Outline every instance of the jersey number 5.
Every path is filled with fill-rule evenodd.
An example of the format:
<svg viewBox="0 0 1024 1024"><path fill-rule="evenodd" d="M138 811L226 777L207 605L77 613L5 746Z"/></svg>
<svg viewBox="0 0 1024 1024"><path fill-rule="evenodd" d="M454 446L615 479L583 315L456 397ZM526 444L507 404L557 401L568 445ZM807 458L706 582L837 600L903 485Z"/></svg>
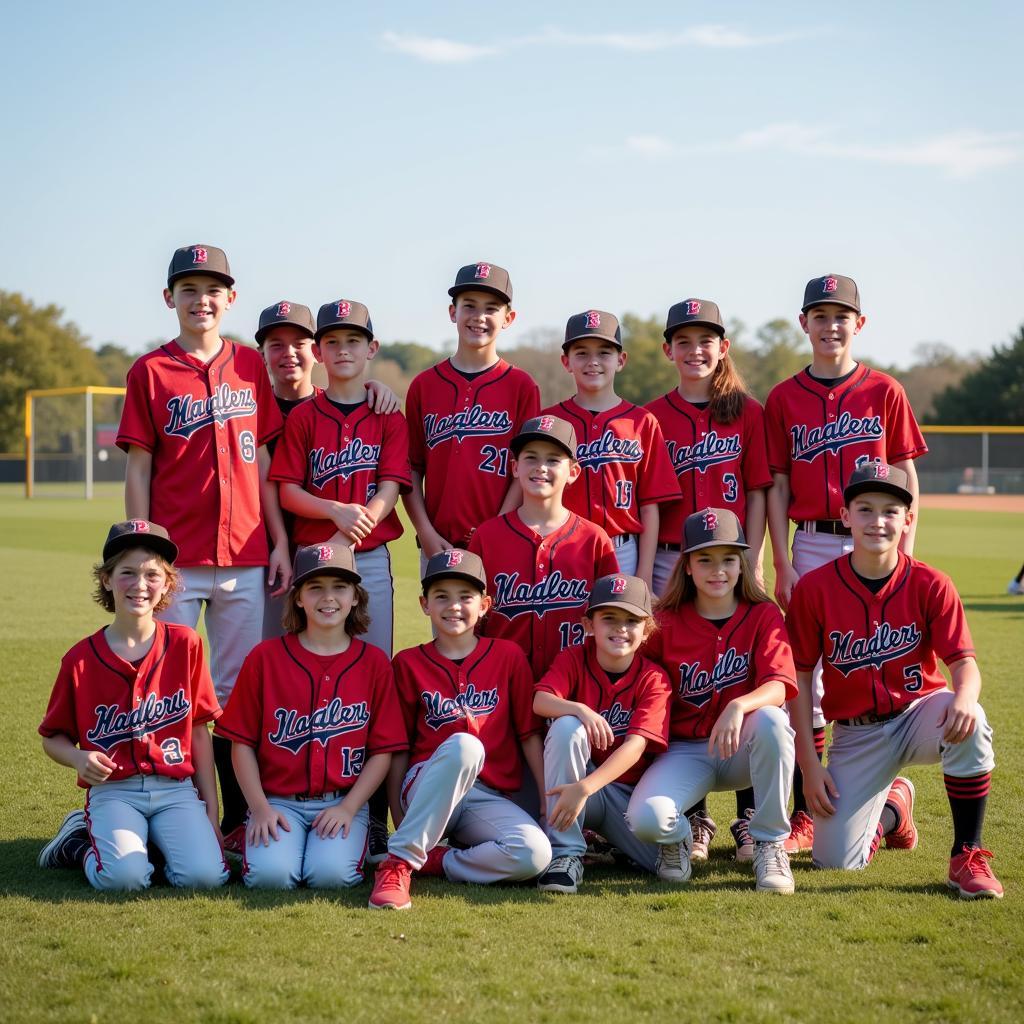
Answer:
<svg viewBox="0 0 1024 1024"><path fill-rule="evenodd" d="M908 692L917 692L921 690L923 686L923 675L920 663L904 667L905 690Z"/></svg>

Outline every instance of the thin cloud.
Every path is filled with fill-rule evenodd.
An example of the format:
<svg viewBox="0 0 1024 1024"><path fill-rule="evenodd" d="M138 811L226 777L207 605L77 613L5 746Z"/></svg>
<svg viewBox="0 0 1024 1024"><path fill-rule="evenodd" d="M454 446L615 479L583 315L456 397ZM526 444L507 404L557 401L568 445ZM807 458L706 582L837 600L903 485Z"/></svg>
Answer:
<svg viewBox="0 0 1024 1024"><path fill-rule="evenodd" d="M382 41L388 49L408 55L429 63L465 63L496 54L498 50L493 47L470 44L443 38L406 35L386 31L382 36Z"/></svg>
<svg viewBox="0 0 1024 1024"><path fill-rule="evenodd" d="M675 152L675 148L671 142L658 135L646 134L648 135L636 135L628 137L625 142L626 149L635 154L650 158L659 158L671 155Z"/></svg>

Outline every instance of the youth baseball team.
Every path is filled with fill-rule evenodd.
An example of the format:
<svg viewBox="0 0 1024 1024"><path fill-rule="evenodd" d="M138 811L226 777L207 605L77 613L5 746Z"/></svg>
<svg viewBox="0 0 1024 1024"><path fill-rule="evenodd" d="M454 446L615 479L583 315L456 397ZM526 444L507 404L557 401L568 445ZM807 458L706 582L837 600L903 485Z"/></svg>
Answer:
<svg viewBox="0 0 1024 1024"><path fill-rule="evenodd" d="M679 386L641 408L616 395L615 377L628 361L616 316L593 308L568 318L561 359L577 393L545 410L532 378L497 355L498 336L515 321L509 273L490 262L461 267L449 292L457 350L413 379L402 416L394 393L368 377L378 345L367 307L348 298L318 308L280 300L261 312L254 350L220 337L221 319L236 297L225 252L195 244L173 253L163 298L178 320L178 337L139 358L130 370L117 444L126 451L125 521L112 525L94 573L95 597L114 619L64 655L40 729L46 754L75 771L86 798L38 855L41 867L80 868L97 890L139 890L160 870L170 885L208 888L226 883L232 856L249 887L353 887L375 865L370 908L408 909L413 875L482 884L534 880L543 892L577 893L587 858L606 851L667 883L686 883L718 831L705 805L709 791L736 792L735 859L752 862L757 891L793 893L790 856L809 851L817 868L864 869L881 848L909 851L919 842L908 765L941 763L953 823L948 886L966 898L1003 896L980 833L994 764L991 729L978 702L981 680L962 604L949 577L912 557L919 493L913 461L928 451L901 385L853 359L852 342L866 323L855 281L835 274L808 281L799 321L811 344L811 365L773 388L764 408L743 390L718 305L690 297L667 311L663 350L678 372ZM388 544L402 534L396 503L402 499L421 552L422 606L434 639L392 655L394 590ZM763 590L762 560L766 529L775 555L775 604ZM195 628L204 608L210 664ZM311 383L316 361L326 369L326 389Z"/></svg>

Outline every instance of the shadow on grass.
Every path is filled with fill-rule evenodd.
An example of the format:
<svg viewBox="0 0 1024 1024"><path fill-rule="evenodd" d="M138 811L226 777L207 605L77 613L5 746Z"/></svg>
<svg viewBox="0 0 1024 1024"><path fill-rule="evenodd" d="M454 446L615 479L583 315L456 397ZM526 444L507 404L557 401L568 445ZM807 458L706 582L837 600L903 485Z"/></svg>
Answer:
<svg viewBox="0 0 1024 1024"><path fill-rule="evenodd" d="M978 594L972 594L966 595L962 594L961 599L966 609L981 612L996 612L1001 613L1024 612L1024 599L1018 597L998 600L990 595Z"/></svg>

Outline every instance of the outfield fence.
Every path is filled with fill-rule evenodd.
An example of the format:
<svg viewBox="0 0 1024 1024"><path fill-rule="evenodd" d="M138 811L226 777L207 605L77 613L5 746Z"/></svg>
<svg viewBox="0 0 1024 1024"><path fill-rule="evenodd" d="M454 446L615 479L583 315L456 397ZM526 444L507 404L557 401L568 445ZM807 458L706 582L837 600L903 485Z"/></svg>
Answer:
<svg viewBox="0 0 1024 1024"><path fill-rule="evenodd" d="M1010 426L952 426L941 425L922 427L930 452L917 463L921 492L933 494L1024 494L1024 427Z"/></svg>

